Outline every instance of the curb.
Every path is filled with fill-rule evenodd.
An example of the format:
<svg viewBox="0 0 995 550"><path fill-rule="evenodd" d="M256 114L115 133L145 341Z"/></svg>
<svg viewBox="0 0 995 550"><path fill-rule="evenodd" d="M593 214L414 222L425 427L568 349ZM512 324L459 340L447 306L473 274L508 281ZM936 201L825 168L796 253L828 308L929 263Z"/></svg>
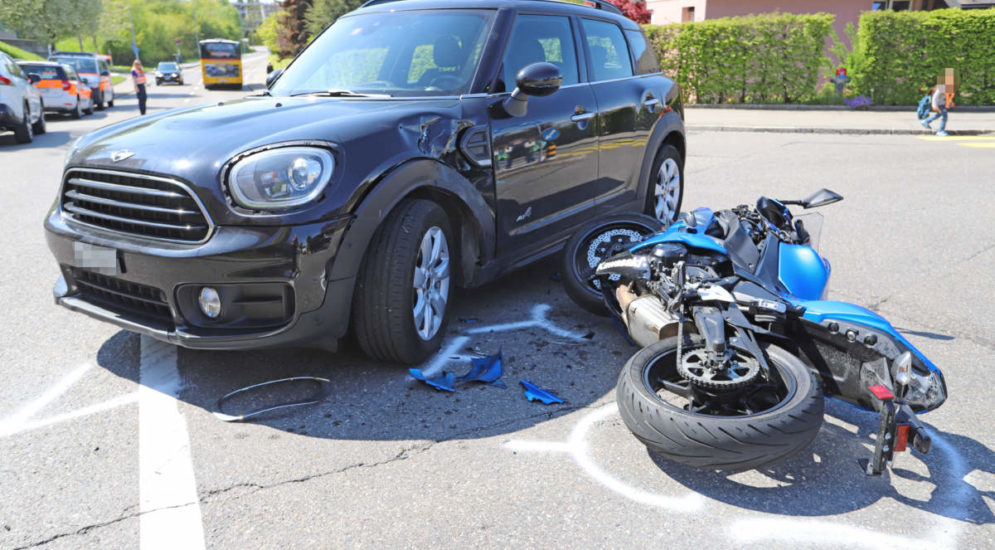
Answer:
<svg viewBox="0 0 995 550"><path fill-rule="evenodd" d="M868 111L891 112L915 112L917 105L899 106L873 106L863 109L853 109L845 105L818 105L796 104L685 104L684 109L723 109L748 110L808 111ZM957 106L949 111L954 112L970 112L995 113L995 106Z"/></svg>
<svg viewBox="0 0 995 550"><path fill-rule="evenodd" d="M690 125L686 127L689 132L735 132L821 134L876 135L933 135L932 133L913 129L884 129L850 128L775 127L732 126ZM952 136L971 136L995 134L995 130L951 130L947 132Z"/></svg>

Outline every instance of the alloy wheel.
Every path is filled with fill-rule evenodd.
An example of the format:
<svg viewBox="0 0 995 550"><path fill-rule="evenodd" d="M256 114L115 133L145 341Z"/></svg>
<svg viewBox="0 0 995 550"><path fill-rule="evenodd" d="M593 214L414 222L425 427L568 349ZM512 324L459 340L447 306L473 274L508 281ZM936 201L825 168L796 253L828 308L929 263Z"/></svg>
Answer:
<svg viewBox="0 0 995 550"><path fill-rule="evenodd" d="M450 255L445 233L438 226L432 226L424 234L421 241L415 265L412 285L415 291L413 299L413 315L416 331L421 339L428 341L435 336L442 324L445 315L450 287Z"/></svg>
<svg viewBox="0 0 995 550"><path fill-rule="evenodd" d="M672 158L666 158L661 165L656 178L654 191L655 195L654 212L656 218L663 222L672 222L677 214L677 210L681 195L681 179L680 170L676 160Z"/></svg>

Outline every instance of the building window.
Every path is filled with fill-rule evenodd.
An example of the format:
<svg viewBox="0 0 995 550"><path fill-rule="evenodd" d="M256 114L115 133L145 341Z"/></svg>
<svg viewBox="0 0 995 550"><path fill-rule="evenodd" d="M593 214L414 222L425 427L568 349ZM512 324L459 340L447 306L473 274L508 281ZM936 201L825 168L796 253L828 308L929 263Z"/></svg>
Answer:
<svg viewBox="0 0 995 550"><path fill-rule="evenodd" d="M891 8L894 11L908 11L910 8L911 1L893 1Z"/></svg>
<svg viewBox="0 0 995 550"><path fill-rule="evenodd" d="M692 22L695 20L694 17L695 9L692 5L688 7L682 7L682 22Z"/></svg>
<svg viewBox="0 0 995 550"><path fill-rule="evenodd" d="M882 1L878 1L872 2L871 10L882 10L903 11L907 11L911 9L911 0L884 0Z"/></svg>

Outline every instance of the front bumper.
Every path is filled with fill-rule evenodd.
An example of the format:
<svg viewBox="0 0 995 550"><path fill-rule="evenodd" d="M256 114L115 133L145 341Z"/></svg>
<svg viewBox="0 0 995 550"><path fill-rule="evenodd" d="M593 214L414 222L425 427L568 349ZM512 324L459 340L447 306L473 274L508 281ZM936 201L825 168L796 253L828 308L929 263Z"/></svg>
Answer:
<svg viewBox="0 0 995 550"><path fill-rule="evenodd" d="M178 83L183 81L182 75L163 75L161 76L156 76L157 82L174 82Z"/></svg>
<svg viewBox="0 0 995 550"><path fill-rule="evenodd" d="M310 225L274 227L218 226L207 243L192 245L155 241L82 226L64 218L55 206L45 221L47 243L63 272L54 290L56 304L134 332L185 347L204 349L249 349L306 345L333 349L348 327L349 305L324 299L330 285L352 285L354 280L328 282L328 275L350 218L340 218ZM196 296L202 286L217 287L236 313L219 321L208 320L196 307ZM115 268L89 268L80 243L113 249L117 259Z"/></svg>

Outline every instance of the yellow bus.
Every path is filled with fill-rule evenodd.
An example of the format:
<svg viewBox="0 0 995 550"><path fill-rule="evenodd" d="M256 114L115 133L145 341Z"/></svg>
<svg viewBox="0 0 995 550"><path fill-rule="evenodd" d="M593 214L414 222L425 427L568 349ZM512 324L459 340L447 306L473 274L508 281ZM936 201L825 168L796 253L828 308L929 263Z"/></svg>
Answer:
<svg viewBox="0 0 995 550"><path fill-rule="evenodd" d="M202 75L204 86L209 89L219 86L241 88L243 81L242 75L241 46L240 42L236 41L220 39L208 39L199 42Z"/></svg>

